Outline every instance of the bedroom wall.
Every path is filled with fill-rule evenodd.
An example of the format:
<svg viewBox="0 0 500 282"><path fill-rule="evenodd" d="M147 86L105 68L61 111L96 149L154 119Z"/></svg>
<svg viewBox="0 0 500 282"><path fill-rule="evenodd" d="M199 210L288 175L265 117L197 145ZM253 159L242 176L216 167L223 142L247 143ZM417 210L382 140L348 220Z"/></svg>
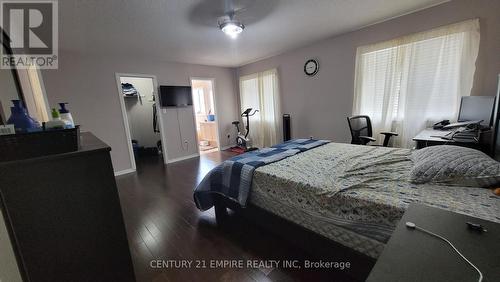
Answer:
<svg viewBox="0 0 500 282"><path fill-rule="evenodd" d="M2 90L0 93L0 103L2 118L6 120L10 117L11 113L10 108L12 104L11 100L19 99L19 95L16 88L12 73L10 69L0 69L0 85L2 85Z"/></svg>
<svg viewBox="0 0 500 282"><path fill-rule="evenodd" d="M215 78L216 84L216 102L218 106L218 117L222 146L228 146L227 133L231 134L231 141L235 135L231 122L239 117L234 82L234 69L226 68L146 60L142 58L125 57L91 56L84 54L69 53L61 51L59 55L59 70L44 70L42 73L49 102L53 108L57 102L69 102L69 108L72 113L76 123L82 125L82 130L92 132L112 147L111 155L115 172L123 171L131 168L131 163L119 99L115 73L143 74L156 75L159 85L190 85L190 77L198 77ZM197 154L196 137L193 119L192 107L179 108L180 130L183 134L182 139L188 140L188 146L182 147L179 141L179 125L176 121L177 114L175 108L160 113L165 125L163 129L167 140L166 148L169 160L181 158Z"/></svg>
<svg viewBox="0 0 500 282"><path fill-rule="evenodd" d="M473 18L480 18L481 39L472 95L496 95L497 76L500 72L500 61L499 57L500 43L500 18L497 13L500 9L500 0L455 0L444 4L367 27L362 29L324 40L308 46L291 51L240 67L237 71L237 76L245 75L277 67L279 71L283 113L290 113L292 117L292 137L308 137L327 138L339 142L350 142L350 136L345 118L352 114L355 61L356 48L359 46L383 41L407 34L428 30L439 26ZM314 77L307 77L303 72L304 63L311 58L319 59L320 68L319 73Z"/></svg>

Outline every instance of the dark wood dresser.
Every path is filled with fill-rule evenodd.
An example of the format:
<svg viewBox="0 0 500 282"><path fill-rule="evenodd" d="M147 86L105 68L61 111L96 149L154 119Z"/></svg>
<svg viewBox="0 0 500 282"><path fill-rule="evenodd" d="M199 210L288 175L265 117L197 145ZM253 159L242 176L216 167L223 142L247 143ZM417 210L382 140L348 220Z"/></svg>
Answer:
<svg viewBox="0 0 500 282"><path fill-rule="evenodd" d="M135 281L134 273L118 194L110 156L110 147L89 133L81 133L81 147L78 151L29 159L0 163L0 207L4 217L22 278L26 281Z"/></svg>

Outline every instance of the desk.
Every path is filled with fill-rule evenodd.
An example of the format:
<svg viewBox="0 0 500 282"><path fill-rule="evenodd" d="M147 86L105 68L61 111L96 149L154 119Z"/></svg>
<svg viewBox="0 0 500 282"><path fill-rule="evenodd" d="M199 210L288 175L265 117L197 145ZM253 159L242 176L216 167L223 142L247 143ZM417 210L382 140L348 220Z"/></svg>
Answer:
<svg viewBox="0 0 500 282"><path fill-rule="evenodd" d="M500 281L500 224L432 207L416 204L412 204L403 216L381 255L378 259L367 280L368 281L478 281L479 274L469 265L448 245L444 242L419 230L410 230L404 225L408 221L414 223L418 226L440 235L448 239L483 273L484 281ZM468 229L466 223L468 221L481 224L486 228L487 232L482 233Z"/></svg>
<svg viewBox="0 0 500 282"><path fill-rule="evenodd" d="M425 147L439 145L453 145L467 147L477 149L489 154L489 140L488 136L492 136L488 133L490 131L481 133L479 142L472 140L467 140L463 139L457 140L448 140L440 138L439 136L443 136L450 132L445 130L435 130L431 128L427 128L422 131L416 136L412 139L416 142L416 149L421 149Z"/></svg>

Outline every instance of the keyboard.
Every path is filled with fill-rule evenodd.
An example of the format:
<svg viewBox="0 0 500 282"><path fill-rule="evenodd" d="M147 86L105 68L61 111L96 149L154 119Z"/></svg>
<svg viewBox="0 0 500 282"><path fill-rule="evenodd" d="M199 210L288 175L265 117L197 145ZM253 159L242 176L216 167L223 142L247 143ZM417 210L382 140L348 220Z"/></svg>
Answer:
<svg viewBox="0 0 500 282"><path fill-rule="evenodd" d="M479 124L484 120L475 120L473 121L466 121L449 124L443 127L443 129L447 129L460 128L458 129L465 127L469 125L478 124Z"/></svg>
<svg viewBox="0 0 500 282"><path fill-rule="evenodd" d="M475 130L471 130L465 127L461 127L444 134L446 135L441 136L441 139L448 140L452 140L455 138L470 139L475 139L473 138L477 137L477 131Z"/></svg>

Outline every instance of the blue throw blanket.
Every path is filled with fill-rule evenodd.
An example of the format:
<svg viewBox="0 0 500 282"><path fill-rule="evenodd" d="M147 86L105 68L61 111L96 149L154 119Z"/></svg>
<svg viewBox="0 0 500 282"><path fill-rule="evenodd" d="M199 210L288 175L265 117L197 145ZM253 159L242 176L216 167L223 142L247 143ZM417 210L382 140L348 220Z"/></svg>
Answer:
<svg viewBox="0 0 500 282"><path fill-rule="evenodd" d="M197 207L201 210L206 210L210 208L214 205L212 196L215 194L220 194L238 203L245 208L249 194L255 169L259 167L272 163L322 145L329 143L331 141L308 139L296 139L281 144L236 156L224 162L220 165L210 171L195 189L194 194L194 200Z"/></svg>

